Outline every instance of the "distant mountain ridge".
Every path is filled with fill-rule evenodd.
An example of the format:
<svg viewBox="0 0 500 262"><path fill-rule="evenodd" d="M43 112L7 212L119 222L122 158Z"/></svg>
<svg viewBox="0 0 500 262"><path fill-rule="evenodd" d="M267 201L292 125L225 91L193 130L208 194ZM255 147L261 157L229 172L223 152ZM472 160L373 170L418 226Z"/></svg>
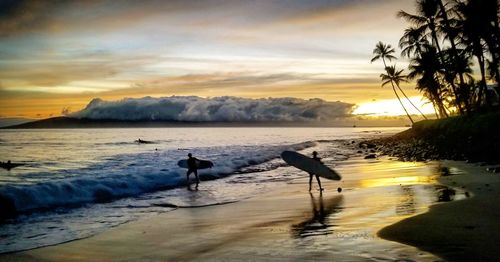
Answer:
<svg viewBox="0 0 500 262"><path fill-rule="evenodd" d="M29 122L35 121L37 119L33 119L18 117L0 117L0 128L10 126L17 125Z"/></svg>
<svg viewBox="0 0 500 262"><path fill-rule="evenodd" d="M242 126L317 126L339 126L322 122L266 122L260 121L248 122L196 122L168 120L132 120L98 119L62 117L54 117L46 119L20 124L0 128L5 129L25 129L76 128L130 128L153 127L180 127L203 126L207 127Z"/></svg>

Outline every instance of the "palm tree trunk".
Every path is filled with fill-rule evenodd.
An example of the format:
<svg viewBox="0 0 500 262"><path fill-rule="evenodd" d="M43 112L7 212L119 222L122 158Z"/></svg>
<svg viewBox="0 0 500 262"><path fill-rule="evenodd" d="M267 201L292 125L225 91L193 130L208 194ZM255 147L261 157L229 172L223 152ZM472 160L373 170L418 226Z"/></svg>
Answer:
<svg viewBox="0 0 500 262"><path fill-rule="evenodd" d="M500 83L500 72L499 68L500 62L500 56L499 51L498 44L493 36L490 36L487 40L487 44L489 51L490 54L492 58L492 62L494 69L495 77L495 81L498 83L496 84ZM497 85L496 91L500 93L500 90Z"/></svg>
<svg viewBox="0 0 500 262"><path fill-rule="evenodd" d="M493 50L491 46L490 48L490 52L493 58L493 62L495 66L496 70L496 79L495 79L497 83L496 90L499 95L500 93L500 68L499 70L500 62L500 44L497 42L500 41L500 26L499 21L498 10L499 6L497 1L496 10L497 8L496 17L493 19L494 23L494 27L493 25L494 30L493 35L492 33L493 41L492 46L493 44Z"/></svg>
<svg viewBox="0 0 500 262"><path fill-rule="evenodd" d="M440 119L440 115L439 117L438 112L436 108L436 104L433 102L432 102L435 115L437 119Z"/></svg>
<svg viewBox="0 0 500 262"><path fill-rule="evenodd" d="M478 53L477 51L476 55L480 69L481 75L480 87L477 102L477 108L479 109L481 106L482 99L483 93L484 91L486 93L486 97L488 96L487 93L487 87L485 73L485 69L484 58L481 53ZM489 99L487 97L486 99L487 103L489 103Z"/></svg>
<svg viewBox="0 0 500 262"><path fill-rule="evenodd" d="M441 63L443 67L445 66L445 62L444 57L442 53L441 48L439 44L436 31L434 27L431 27L431 33L433 40L434 43L435 41L436 50L437 48L439 58ZM454 82L455 81L449 81L449 85L450 84L452 88L453 94L456 98L458 97L457 94L456 86ZM457 103L457 105L459 109L460 112L462 112L462 109L460 103Z"/></svg>
<svg viewBox="0 0 500 262"><path fill-rule="evenodd" d="M392 86L393 90L393 91L395 94L397 98L404 110L410 120L413 126L414 122L410 115L403 104L398 94L397 93L395 88L394 85L393 81L391 81ZM399 85L397 85L398 87L399 89Z"/></svg>
<svg viewBox="0 0 500 262"><path fill-rule="evenodd" d="M427 120L427 117L421 112L419 108L414 105L402 89L402 87L401 89L399 85L397 86L401 92L410 104L420 113L425 120Z"/></svg>
<svg viewBox="0 0 500 262"><path fill-rule="evenodd" d="M414 124L414 122L410 115L409 114L401 101L401 100L399 96L396 91L395 86L392 80L391 79L391 84L394 92L401 105L406 113L412 124ZM386 67L387 69L386 63L384 58L382 57L383 62L384 66L384 69L387 71ZM398 84L398 87L401 91L401 89Z"/></svg>
<svg viewBox="0 0 500 262"><path fill-rule="evenodd" d="M440 111L440 113L442 118L448 118L449 116L448 112L447 112L445 107L441 100L440 99L438 103L438 107Z"/></svg>
<svg viewBox="0 0 500 262"><path fill-rule="evenodd" d="M438 2L447 32L448 36L448 39L451 45L452 52L452 56L456 62L459 59L455 41L454 41L456 36L454 33L452 34L451 26L449 21L447 12L442 0L438 0L437 2ZM461 94L459 91L458 93L454 90L454 92L456 103L461 114L463 114L463 108L461 107L462 99ZM460 89L465 88L465 82L464 77L462 72L458 72L460 84ZM465 105L466 109L469 107L465 101ZM454 88L453 85L452 83L452 87Z"/></svg>

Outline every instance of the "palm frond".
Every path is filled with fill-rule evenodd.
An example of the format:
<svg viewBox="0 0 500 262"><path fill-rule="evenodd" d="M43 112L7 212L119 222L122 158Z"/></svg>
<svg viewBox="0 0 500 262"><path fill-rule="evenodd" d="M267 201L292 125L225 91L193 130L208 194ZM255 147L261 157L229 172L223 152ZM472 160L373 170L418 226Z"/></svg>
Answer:
<svg viewBox="0 0 500 262"><path fill-rule="evenodd" d="M402 10L401 10L397 13L397 17L400 18L402 18L409 22L410 23L416 25L421 25L427 22L427 18L424 18L426 17L411 14L406 12Z"/></svg>

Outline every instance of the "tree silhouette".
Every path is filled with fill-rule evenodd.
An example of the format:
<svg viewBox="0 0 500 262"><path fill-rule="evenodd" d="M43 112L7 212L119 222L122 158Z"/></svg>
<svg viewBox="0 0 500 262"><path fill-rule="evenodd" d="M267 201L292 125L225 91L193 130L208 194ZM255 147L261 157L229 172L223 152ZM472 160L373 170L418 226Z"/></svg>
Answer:
<svg viewBox="0 0 500 262"><path fill-rule="evenodd" d="M413 124L414 122L407 110L403 104L394 86L396 85L399 89L399 86L400 82L406 82L406 76L402 75L403 70L401 70L397 71L395 67L396 66L389 66L385 68L387 74L380 74L380 76L382 80L382 87L390 83L391 83L393 91L404 110L408 117L412 123Z"/></svg>
<svg viewBox="0 0 500 262"><path fill-rule="evenodd" d="M440 32L440 25L439 21L440 17L439 15L441 11L439 1L435 0L417 0L417 14L411 14L401 10L398 12L397 16L404 19L417 29L422 31L424 35L429 36L431 40L431 44L438 50L437 56L438 54L440 61L443 66L446 62L442 53L442 48L440 44L439 34ZM452 88L455 99L458 100L457 90L456 85L453 80L449 82L449 83ZM458 106L461 113L462 111L461 106L459 103ZM454 79L455 78L450 76L445 79Z"/></svg>
<svg viewBox="0 0 500 262"><path fill-rule="evenodd" d="M409 67L410 71L408 78L413 79L420 77L417 81L417 89L423 92L426 97L433 103L434 107L438 109L440 117L449 117L443 102L443 93L446 93L442 90L442 86L440 83L440 76L444 74L444 69L438 59L436 49L431 46L427 46L418 57L411 59Z"/></svg>
<svg viewBox="0 0 500 262"><path fill-rule="evenodd" d="M483 93L485 93L487 88L486 77L486 70L485 68L486 60L484 55L485 51L485 46L481 36L487 34L487 29L488 25L487 19L483 19L482 11L484 11L481 5L480 1L473 1L459 2L457 1L454 9L455 13L459 19L457 21L457 26L460 33L459 35L461 44L466 48L464 49L476 57L480 71L481 76L479 92L477 98L476 107L478 108L481 106L482 102Z"/></svg>
<svg viewBox="0 0 500 262"><path fill-rule="evenodd" d="M385 59L389 60L390 61L397 58L393 55L395 52L395 50L391 45L387 44L387 45L379 41L376 45L375 49L373 51L374 56L371 60L371 62L377 61L379 59L383 60L384 68L387 69L387 65ZM411 105L422 115L424 119L427 119L425 115L421 112L419 108L414 105L399 85L400 84L396 84L397 87ZM395 87L393 83L391 83L393 89L398 99L406 113L408 114L407 110L406 109L401 101L399 96L396 91ZM413 120L409 117L412 122L413 124Z"/></svg>

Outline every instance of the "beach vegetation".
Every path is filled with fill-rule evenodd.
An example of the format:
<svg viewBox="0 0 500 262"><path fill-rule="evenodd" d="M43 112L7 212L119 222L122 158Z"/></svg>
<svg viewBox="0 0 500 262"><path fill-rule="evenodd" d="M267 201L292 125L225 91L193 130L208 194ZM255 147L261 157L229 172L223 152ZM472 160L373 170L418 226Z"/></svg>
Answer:
<svg viewBox="0 0 500 262"><path fill-rule="evenodd" d="M390 61L397 59L393 54L395 50L391 45L387 45L379 41L373 51L374 56L371 61L372 62L382 59L386 73L380 75L383 81L382 86L384 86L390 83L392 87L393 91L412 124L414 121L406 108L402 102L401 99L396 90L396 86L410 104L426 119L425 115L421 112L419 108L414 105L406 94L400 86L399 83L402 82L407 82L405 75L402 75L403 70L396 70L396 66L387 66L386 59Z"/></svg>
<svg viewBox="0 0 500 262"><path fill-rule="evenodd" d="M387 61L396 60L395 51L389 44L377 43L373 52L374 56L372 62L381 59L384 65L385 72L380 75L384 83L391 83L397 97L401 101L396 91L404 94L403 89L394 83L395 72L400 78L404 76L415 84L415 88L421 92L434 106L437 118L445 118L455 115L467 115L482 112L498 111L499 107L500 57L500 23L499 19L500 5L498 0L416 0L415 5L416 9L414 13L401 10L396 15L408 23L408 28L404 30L398 46L401 50L401 58L408 62L408 74L405 76L404 70L398 70L393 66L387 66Z"/></svg>

